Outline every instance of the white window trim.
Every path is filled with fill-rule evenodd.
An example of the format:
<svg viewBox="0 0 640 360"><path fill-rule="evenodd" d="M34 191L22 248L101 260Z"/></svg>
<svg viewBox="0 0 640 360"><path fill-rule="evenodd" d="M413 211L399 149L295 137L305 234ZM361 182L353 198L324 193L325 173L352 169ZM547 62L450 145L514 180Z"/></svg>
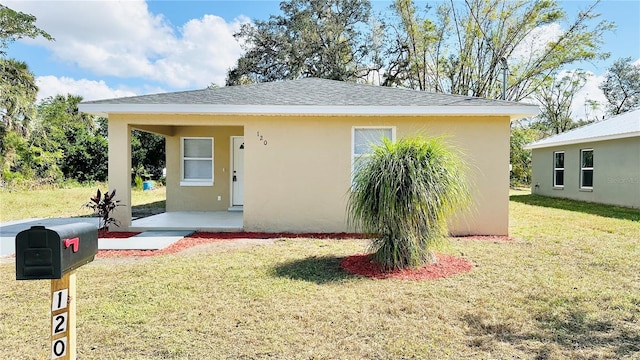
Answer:
<svg viewBox="0 0 640 360"><path fill-rule="evenodd" d="M585 189L592 190L594 185L590 186L583 186L583 171L586 170L591 170L592 172L592 183L593 181L594 168L593 166L589 167L583 167L583 153L587 151L591 151L593 156L595 152L592 148L589 148L585 149L581 149L580 152L580 189ZM592 161L593 163L593 158Z"/></svg>
<svg viewBox="0 0 640 360"><path fill-rule="evenodd" d="M396 126L353 126L351 133L351 175L353 180L354 169L356 157L355 150L355 136L356 130L363 129L391 129L392 136L391 141L394 142L396 141ZM369 156L366 154L360 154L357 156Z"/></svg>
<svg viewBox="0 0 640 360"><path fill-rule="evenodd" d="M564 188L565 172L565 168L564 163L563 163L563 167L556 167L556 154L560 154L561 152L564 156L565 155L565 151L557 151L553 152L553 188ZM558 170L562 170L563 174L563 182L562 186L557 184L557 179L556 175ZM567 157L563 156L563 162L567 159L565 158Z"/></svg>
<svg viewBox="0 0 640 360"><path fill-rule="evenodd" d="M214 138L212 137L180 137L180 186L188 187L189 186L213 186L214 182ZM185 179L184 174L185 169L184 162L189 159L194 160L211 160L211 168L212 170L210 179L191 180ZM184 158L184 141L190 139L210 139L212 148L212 158Z"/></svg>

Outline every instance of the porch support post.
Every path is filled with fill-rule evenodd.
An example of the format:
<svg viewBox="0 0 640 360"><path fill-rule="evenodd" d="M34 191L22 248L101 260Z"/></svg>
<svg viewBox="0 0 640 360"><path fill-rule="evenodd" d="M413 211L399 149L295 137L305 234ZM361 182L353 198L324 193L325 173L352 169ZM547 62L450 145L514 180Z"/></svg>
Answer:
<svg viewBox="0 0 640 360"><path fill-rule="evenodd" d="M115 121L115 119L109 119L108 126L108 152L109 156L108 171L109 192L116 188L116 195L115 199L120 201L123 206L117 206L113 213L113 217L119 222L120 227L110 226L110 231L125 230L131 226L131 130L128 124L123 121Z"/></svg>

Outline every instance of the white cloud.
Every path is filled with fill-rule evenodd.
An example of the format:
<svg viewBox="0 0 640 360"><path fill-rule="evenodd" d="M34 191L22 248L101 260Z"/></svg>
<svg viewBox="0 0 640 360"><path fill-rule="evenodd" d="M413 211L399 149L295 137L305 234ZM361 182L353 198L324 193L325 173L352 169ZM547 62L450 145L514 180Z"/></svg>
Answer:
<svg viewBox="0 0 640 360"><path fill-rule="evenodd" d="M248 18L239 18L230 24L220 17L212 15L206 15L201 19L192 19L181 28L182 37L165 57L157 61L154 68L156 78L163 78L172 86L184 87L194 84L198 86L206 86L213 82L223 86L227 70L233 66L242 53L241 48L233 36L239 29L242 23L249 22Z"/></svg>
<svg viewBox="0 0 640 360"><path fill-rule="evenodd" d="M539 56L541 51L546 48L547 44L558 39L564 31L559 23L551 23L553 24L544 25L536 28L531 31L516 47L508 60L512 60L516 62L525 62L532 61L535 56Z"/></svg>
<svg viewBox="0 0 640 360"><path fill-rule="evenodd" d="M590 76L588 77L584 87L575 94L573 103L571 107L572 115L574 119L602 120L604 116L609 116L606 111L608 102L606 97L603 92L599 87L606 80L606 69L602 74L598 75L591 72L587 72ZM597 109L592 109L588 103L587 105L587 100L595 101L598 105ZM631 64L640 66L640 58Z"/></svg>
<svg viewBox="0 0 640 360"><path fill-rule="evenodd" d="M136 78L153 81L174 88L186 88L203 87L213 83L223 84L228 68L232 67L242 51L233 36L243 23L250 22L247 17L239 17L229 23L222 18L214 15L205 15L201 18L191 20L179 28L174 28L163 16L150 13L145 0L128 0L123 1L10 1L5 4L16 10L32 14L37 17L37 25L52 35L56 41L50 42L42 39L24 40L47 48L51 51L55 60L75 66L98 76L111 76L125 78Z"/></svg>
<svg viewBox="0 0 640 360"><path fill-rule="evenodd" d="M40 90L38 93L38 100L59 94L66 95L66 94L79 95L83 97L83 100L93 100L109 98L132 96L136 95L136 92L124 89L112 89L103 81L96 81L84 79L76 80L68 77L44 76L38 76L35 81Z"/></svg>
<svg viewBox="0 0 640 360"><path fill-rule="evenodd" d="M583 88L576 92L571 108L572 116L573 119L589 119L587 120L601 119L606 113L607 100L603 92L598 87L604 80L606 76L602 75L596 76L595 74L588 72L590 74ZM586 100L596 101L599 107L593 110Z"/></svg>

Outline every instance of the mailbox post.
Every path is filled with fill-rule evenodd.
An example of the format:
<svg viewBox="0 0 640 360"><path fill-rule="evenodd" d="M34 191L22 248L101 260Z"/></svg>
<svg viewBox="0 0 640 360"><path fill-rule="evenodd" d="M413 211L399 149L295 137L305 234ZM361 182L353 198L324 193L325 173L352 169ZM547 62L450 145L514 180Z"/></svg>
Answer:
<svg viewBox="0 0 640 360"><path fill-rule="evenodd" d="M62 279L55 279L51 280L51 359L76 360L77 355L76 348L76 277L75 270L63 275Z"/></svg>
<svg viewBox="0 0 640 360"><path fill-rule="evenodd" d="M92 261L97 253L98 249L97 226L87 223L76 223L46 228L42 226L34 226L17 234L16 239L16 280L51 279L51 359L76 360L76 277L75 270L79 267Z"/></svg>

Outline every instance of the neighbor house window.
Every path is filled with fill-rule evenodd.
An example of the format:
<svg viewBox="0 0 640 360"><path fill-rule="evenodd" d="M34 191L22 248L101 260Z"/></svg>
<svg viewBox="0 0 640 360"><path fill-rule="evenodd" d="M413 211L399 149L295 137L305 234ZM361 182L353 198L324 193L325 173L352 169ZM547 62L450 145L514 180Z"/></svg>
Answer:
<svg viewBox="0 0 640 360"><path fill-rule="evenodd" d="M213 138L192 137L181 138L181 186L213 186Z"/></svg>
<svg viewBox="0 0 640 360"><path fill-rule="evenodd" d="M354 127L352 134L352 175L356 165L361 165L366 163L366 159L370 156L373 146L382 144L384 137L395 142L395 127Z"/></svg>
<svg viewBox="0 0 640 360"><path fill-rule="evenodd" d="M581 160L580 186L580 187L586 189L593 189L593 181L594 161L593 157L594 153L593 149L581 149Z"/></svg>
<svg viewBox="0 0 640 360"><path fill-rule="evenodd" d="M564 152L554 152L554 165L553 182L553 186L560 188L564 187Z"/></svg>

